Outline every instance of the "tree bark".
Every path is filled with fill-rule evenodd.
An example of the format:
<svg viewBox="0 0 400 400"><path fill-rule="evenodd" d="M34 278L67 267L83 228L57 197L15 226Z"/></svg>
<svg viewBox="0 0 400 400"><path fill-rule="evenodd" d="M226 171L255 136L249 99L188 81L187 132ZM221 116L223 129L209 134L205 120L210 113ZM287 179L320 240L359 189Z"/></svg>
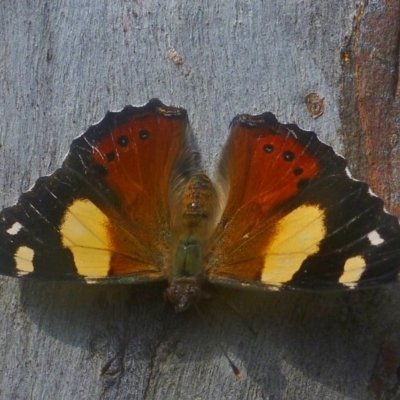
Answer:
<svg viewBox="0 0 400 400"><path fill-rule="evenodd" d="M237 114L273 111L281 122L298 124L301 128L315 131L339 153L346 155L355 177L369 182L394 214L400 216L399 111L399 87L400 9L399 0L358 1L354 0L286 2L262 1L144 1L17 1L0 3L0 109L4 115L0 123L0 181L3 207L9 206L41 176L53 172L61 163L73 138L104 117L107 110L118 110L127 104L141 105L156 96L166 104L186 107L209 173L226 137L229 122ZM1 315L0 343L4 354L0 369L0 399L216 399L400 399L398 369L400 365L399 286L351 293L259 293L216 289L213 298L202 305L202 317L193 310L178 315L163 304L161 284L133 286L89 286L60 283L29 282L0 277ZM326 105L323 114L314 120L304 98L314 92ZM236 379L221 346L241 371L242 379ZM97 373L111 358L116 357L103 378Z"/></svg>

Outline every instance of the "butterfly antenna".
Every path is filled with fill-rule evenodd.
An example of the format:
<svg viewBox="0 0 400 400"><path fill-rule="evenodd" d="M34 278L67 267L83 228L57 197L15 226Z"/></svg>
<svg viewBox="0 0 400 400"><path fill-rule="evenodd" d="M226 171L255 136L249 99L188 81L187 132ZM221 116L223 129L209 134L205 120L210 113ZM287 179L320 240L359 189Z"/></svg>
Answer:
<svg viewBox="0 0 400 400"><path fill-rule="evenodd" d="M123 355L123 349L119 350L116 355L109 359L99 372L99 376L104 376L107 372L111 366L114 361L119 357Z"/></svg>
<svg viewBox="0 0 400 400"><path fill-rule="evenodd" d="M227 307L237 315L241 320L244 326L255 336L257 336L257 332L256 331L251 325L247 319L244 315L241 310L239 310L235 304L230 301L224 296L222 298Z"/></svg>
<svg viewBox="0 0 400 400"><path fill-rule="evenodd" d="M220 349L228 361L231 368L236 377L236 378L240 379L241 377L241 372L240 370L235 364L229 356L219 340L217 338L217 343ZM215 331L214 327L208 320L200 310L197 304L195 302L193 305L201 319L209 329L211 331L210 332L214 333Z"/></svg>

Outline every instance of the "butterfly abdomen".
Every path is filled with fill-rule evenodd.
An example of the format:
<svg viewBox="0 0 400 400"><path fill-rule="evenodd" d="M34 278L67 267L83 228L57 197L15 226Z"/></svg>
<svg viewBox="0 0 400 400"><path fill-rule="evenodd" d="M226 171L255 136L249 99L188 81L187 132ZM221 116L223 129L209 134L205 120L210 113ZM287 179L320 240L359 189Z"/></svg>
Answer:
<svg viewBox="0 0 400 400"><path fill-rule="evenodd" d="M172 264L169 276L169 281L170 285L166 292L167 297L174 305L177 312L183 311L195 301L201 297L201 286L204 280L203 273L203 264L202 243L193 236L179 242L177 246L172 260Z"/></svg>

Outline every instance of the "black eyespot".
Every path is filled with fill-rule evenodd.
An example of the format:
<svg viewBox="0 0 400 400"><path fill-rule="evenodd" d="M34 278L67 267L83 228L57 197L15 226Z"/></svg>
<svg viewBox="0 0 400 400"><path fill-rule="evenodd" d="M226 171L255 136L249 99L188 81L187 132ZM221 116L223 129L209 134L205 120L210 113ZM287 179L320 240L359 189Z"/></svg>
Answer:
<svg viewBox="0 0 400 400"><path fill-rule="evenodd" d="M301 179L297 184L298 189L301 190L305 189L308 185L309 185L310 181L309 179Z"/></svg>
<svg viewBox="0 0 400 400"><path fill-rule="evenodd" d="M112 162L115 158L115 152L114 153L113 151L108 153L107 152L106 157L109 162Z"/></svg>
<svg viewBox="0 0 400 400"><path fill-rule="evenodd" d="M295 168L293 171L294 175L295 175L297 176L302 174L303 173L303 169L301 168Z"/></svg>
<svg viewBox="0 0 400 400"><path fill-rule="evenodd" d="M93 166L93 169L96 175L103 177L107 175L108 173L108 171L106 167L102 165L98 164Z"/></svg>
<svg viewBox="0 0 400 400"><path fill-rule="evenodd" d="M269 154L270 153L272 153L274 149L274 146L271 144L265 144L263 148L265 152Z"/></svg>
<svg viewBox="0 0 400 400"><path fill-rule="evenodd" d="M295 154L291 151L288 150L283 153L283 158L284 160L289 162L293 160L295 158Z"/></svg>
<svg viewBox="0 0 400 400"><path fill-rule="evenodd" d="M129 141L127 136L126 135L123 135L119 136L117 140L117 144L122 147L126 147L127 146Z"/></svg>
<svg viewBox="0 0 400 400"><path fill-rule="evenodd" d="M144 140L148 139L150 135L149 131L143 129L139 131L139 138L142 140Z"/></svg>

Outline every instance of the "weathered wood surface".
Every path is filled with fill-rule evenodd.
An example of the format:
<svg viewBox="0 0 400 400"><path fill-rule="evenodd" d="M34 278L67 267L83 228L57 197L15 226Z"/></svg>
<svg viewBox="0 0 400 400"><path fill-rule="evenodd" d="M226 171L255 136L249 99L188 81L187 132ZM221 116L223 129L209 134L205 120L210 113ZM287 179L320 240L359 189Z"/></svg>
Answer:
<svg viewBox="0 0 400 400"><path fill-rule="evenodd" d="M400 215L398 121L399 1L379 0L357 6L357 0L284 2L266 1L131 1L17 1L0 3L0 153L1 206L9 206L40 176L52 172L61 162L72 139L103 117L107 110L117 110L128 104L142 104L157 96L165 103L187 108L209 171L222 146L230 120L238 113L272 111L284 122L297 122L302 128L314 130L340 153L347 155L357 177L371 182L392 211ZM162 304L162 286L118 287L87 287L68 284L46 284L1 278L1 336L0 399L336 399L397 398L400 332L398 286L354 294L259 294L219 290L204 307L204 314L213 327L211 332L194 310L178 316ZM313 91L325 99L325 113L315 120L308 114L304 98ZM243 373L242 379L237 381L220 349L219 341ZM105 378L96 374L108 359L120 352ZM242 316L233 311L228 303L234 303Z"/></svg>

